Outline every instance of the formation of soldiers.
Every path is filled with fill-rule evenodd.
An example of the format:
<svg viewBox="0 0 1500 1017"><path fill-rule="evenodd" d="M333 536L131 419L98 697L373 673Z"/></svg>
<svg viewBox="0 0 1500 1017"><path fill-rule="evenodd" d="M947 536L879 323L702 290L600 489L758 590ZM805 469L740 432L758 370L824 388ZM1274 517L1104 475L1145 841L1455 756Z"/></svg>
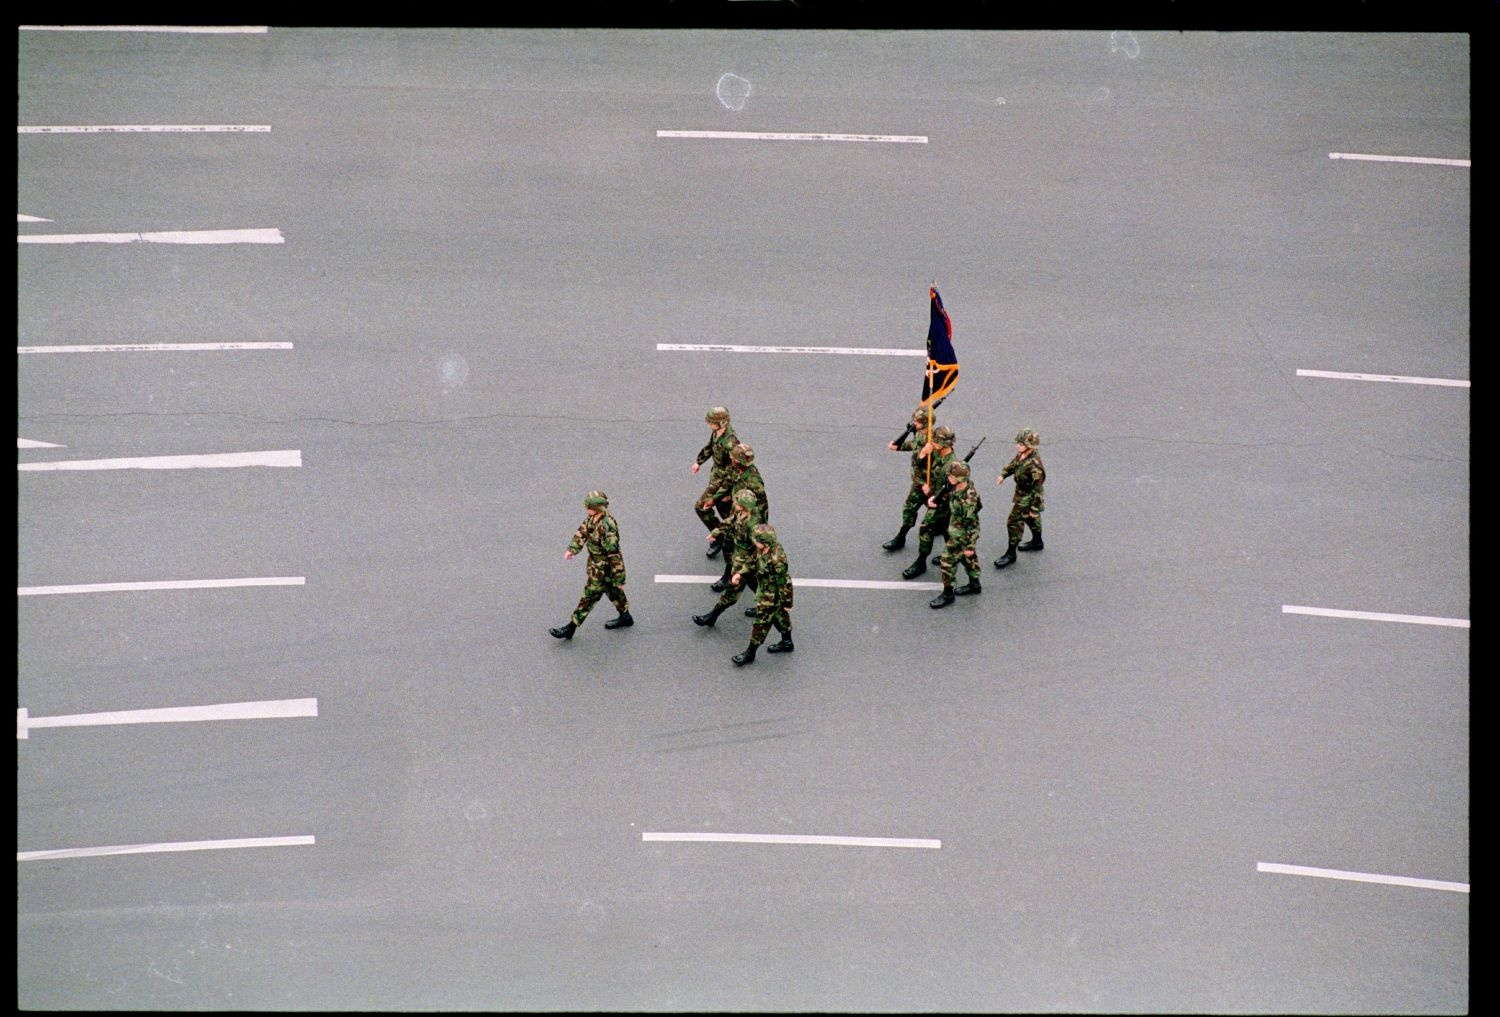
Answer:
<svg viewBox="0 0 1500 1017"><path fill-rule="evenodd" d="M769 521L769 503L753 450L735 435L727 408L715 405L704 417L711 434L692 465L693 474L710 463L709 483L694 502L694 510L707 531L707 558L724 555L724 572L709 588L721 595L708 612L691 616L694 624L711 628L747 587L756 593L756 603L744 613L754 619L747 648L731 658L736 667L751 663L773 627L781 636L766 652L793 652L792 625L793 588L786 552ZM924 404L916 409L905 434L887 448L911 454L911 481L897 534L881 546L888 552L903 550L909 530L918 525L918 555L901 574L907 580L925 574L936 539L943 539L943 552L930 560L940 568L943 589L929 604L934 610L949 606L957 597L982 593L977 547L983 505L968 463L984 439L959 460L954 458L955 433L947 426L935 426L932 408ZM587 549L586 587L567 625L548 630L556 638L569 640L600 598L607 596L619 614L604 624L610 630L634 625L624 590L626 575L617 524L602 490L585 495L586 517L563 552L566 560ZM1015 457L1001 470L996 485L1013 476L1015 491L1007 524L1008 550L992 564L998 570L1014 564L1017 553L1043 550L1041 523L1045 469L1039 455L1040 438L1035 429L1025 427L1015 435ZM962 568L968 583L955 588L957 569ZM1021 544L1026 528L1033 539Z"/></svg>

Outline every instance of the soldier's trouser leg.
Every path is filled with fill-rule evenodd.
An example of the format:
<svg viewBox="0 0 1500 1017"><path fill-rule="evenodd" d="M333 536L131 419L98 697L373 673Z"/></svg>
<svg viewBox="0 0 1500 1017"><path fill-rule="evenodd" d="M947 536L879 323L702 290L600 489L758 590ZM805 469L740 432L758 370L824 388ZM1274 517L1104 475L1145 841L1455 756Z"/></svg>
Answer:
<svg viewBox="0 0 1500 1017"><path fill-rule="evenodd" d="M707 507L703 507L703 501L710 499L715 487L711 486L703 491L698 497L694 504L694 511L703 523L706 529L711 531L719 526L721 521L728 517L730 503L727 496L721 497L712 501Z"/></svg>
<svg viewBox="0 0 1500 1017"><path fill-rule="evenodd" d="M1039 512L1026 518L1025 522L1032 535L1032 540L1019 546L1018 550L1027 551L1038 551L1043 549L1043 543L1040 525Z"/></svg>
<svg viewBox="0 0 1500 1017"><path fill-rule="evenodd" d="M582 624L594 606L605 592L604 584L592 580L587 582L583 593L570 619L575 626Z"/></svg>
<svg viewBox="0 0 1500 1017"><path fill-rule="evenodd" d="M721 613L737 602L745 586L750 578L742 575L742 582L738 585L731 583L724 589L715 605L715 610Z"/></svg>
<svg viewBox="0 0 1500 1017"><path fill-rule="evenodd" d="M914 484L909 491L902 512L902 530L909 530L916 524L918 517L925 505L926 496L922 493L920 485Z"/></svg>
<svg viewBox="0 0 1500 1017"><path fill-rule="evenodd" d="M605 588L605 594L620 614L627 614L629 611L628 599L622 586L610 585Z"/></svg>
<svg viewBox="0 0 1500 1017"><path fill-rule="evenodd" d="M1025 517L1021 507L1015 506L1007 519L1007 530L1008 542L1013 546L1019 544L1023 531Z"/></svg>

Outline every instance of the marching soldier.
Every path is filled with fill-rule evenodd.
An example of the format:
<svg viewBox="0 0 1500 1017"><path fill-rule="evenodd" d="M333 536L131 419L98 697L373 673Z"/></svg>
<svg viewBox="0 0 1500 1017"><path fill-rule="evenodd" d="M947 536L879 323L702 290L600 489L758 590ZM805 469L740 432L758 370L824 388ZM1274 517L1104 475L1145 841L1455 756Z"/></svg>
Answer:
<svg viewBox="0 0 1500 1017"><path fill-rule="evenodd" d="M718 601L708 613L691 617L700 626L713 626L719 616L737 601L744 588L756 589L756 560L752 529L762 523L755 492L746 486L734 494L735 512L720 530L726 530L729 550L725 553L726 569L724 576L710 588L722 592ZM753 616L756 610L753 606L746 614Z"/></svg>
<svg viewBox="0 0 1500 1017"><path fill-rule="evenodd" d="M626 574L616 520L607 510L608 500L604 492L592 489L585 497L586 518L570 540L563 556L569 561L582 550L587 549L586 586L568 624L548 631L556 638L570 640L601 596L607 596L619 613L617 617L604 623L607 629L630 627L633 623L624 589Z"/></svg>
<svg viewBox="0 0 1500 1017"><path fill-rule="evenodd" d="M933 501L930 497L924 500L928 506L919 529L919 553L914 563L902 572L904 578L911 579L927 572L927 556L931 551L936 537L941 536L947 542L946 534L948 523L949 504L946 498L942 499L935 508L930 507ZM939 426L933 429L930 440L919 453L931 459L931 482L923 484L922 491L929 496L935 492L927 490L941 486L953 459L953 445L955 438L953 430L945 426ZM934 556L932 563L937 565L938 559Z"/></svg>
<svg viewBox="0 0 1500 1017"><path fill-rule="evenodd" d="M729 466L721 475L717 486L705 492L704 499L699 506L706 507L706 502L728 499L732 501L733 495L742 489L750 489L755 493L763 521L769 518L768 501L763 480L755 463L755 453L751 447L743 443L738 443L731 450Z"/></svg>
<svg viewBox="0 0 1500 1017"><path fill-rule="evenodd" d="M727 492L721 497L714 494L730 464L730 452L738 440L731 426L729 412L724 406L714 406L707 413L705 419L711 428L709 440L699 452L691 470L695 475L706 461L712 460L709 485L695 503L695 512L708 530L712 531L731 514L732 506ZM719 552L720 544L711 540L707 555L711 559Z"/></svg>
<svg viewBox="0 0 1500 1017"><path fill-rule="evenodd" d="M929 603L935 609L946 607L954 601L956 595L980 594L981 590L976 547L980 529L979 516L982 506L978 492L970 482L970 468L967 462L957 461L947 467L949 518L944 551L940 558L943 591ZM969 580L968 584L955 590L953 583L956 567L961 564ZM936 502L929 499L930 506Z"/></svg>
<svg viewBox="0 0 1500 1017"><path fill-rule="evenodd" d="M1023 428L1015 437L1017 454L997 478L997 485L1003 484L1006 477L1014 475L1016 483L1012 509L1007 521L1008 547L1006 553L992 563L997 569L1007 567L1015 562L1017 551L1040 551L1044 548L1039 516L1043 508L1043 487L1045 479L1045 468L1037 452L1040 442L1038 432L1032 428ZM1020 543L1024 525L1030 528L1033 539L1025 544Z"/></svg>
<svg viewBox="0 0 1500 1017"><path fill-rule="evenodd" d="M779 543L774 528L767 524L760 524L753 529L752 535L755 551L755 566L758 571L758 600L748 649L730 658L737 667L755 661L757 649L764 641L770 628L774 627L783 636L779 642L767 648L770 653L790 652L794 650L790 613L793 603L793 588L786 555ZM735 575L733 580L737 581L742 577Z"/></svg>
<svg viewBox="0 0 1500 1017"><path fill-rule="evenodd" d="M931 428L932 410L924 405L918 407L913 413L908 431L899 444L895 441L887 443L891 451L911 451L911 485L902 511L901 526L896 536L882 545L886 551L897 551L905 546L906 533L916 524L918 512L930 492L923 488L930 482L926 457Z"/></svg>

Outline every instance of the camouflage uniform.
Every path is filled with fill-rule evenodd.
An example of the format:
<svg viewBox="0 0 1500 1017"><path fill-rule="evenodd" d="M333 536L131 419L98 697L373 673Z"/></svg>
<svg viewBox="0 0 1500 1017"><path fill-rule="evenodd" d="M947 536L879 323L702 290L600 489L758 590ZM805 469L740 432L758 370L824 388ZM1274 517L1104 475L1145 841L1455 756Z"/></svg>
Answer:
<svg viewBox="0 0 1500 1017"><path fill-rule="evenodd" d="M943 586L941 594L931 602L930 607L939 608L951 603L956 595L978 594L982 591L979 580L980 569L975 551L980 532L979 514L982 509L982 500L972 482L968 464L960 461L950 465L947 478L952 487L946 498L949 508L949 520L944 551L939 559ZM969 581L965 587L955 590L953 582L956 570L961 564ZM959 483L966 484L961 491L957 487Z"/></svg>
<svg viewBox="0 0 1500 1017"><path fill-rule="evenodd" d="M729 467L722 473L717 487L712 489L714 499L724 498L729 501L741 490L748 489L754 492L759 506L762 521L769 520L768 501L763 480L754 462L754 454L748 445L740 444L734 449Z"/></svg>
<svg viewBox="0 0 1500 1017"><path fill-rule="evenodd" d="M769 653L789 652L794 649L791 637L792 629L790 614L793 604L793 587L786 553L777 540L775 530L767 524L761 524L752 531L753 539L765 549L757 547L755 554L759 585L755 619L747 649L731 658L737 666L754 661L757 648L764 642L769 629L775 627L782 635L781 641L768 648Z"/></svg>
<svg viewBox="0 0 1500 1017"><path fill-rule="evenodd" d="M712 465L708 485L695 502L694 507L696 513L707 529L712 530L732 513L732 505L727 494L721 496L717 493L723 476L730 466L730 454L733 447L739 443L729 419L728 411L722 407L713 407L705 418L710 424L722 418L725 426L724 434L716 435L711 433L708 441L697 455L695 462L700 465L712 459ZM704 502L711 503L705 508Z"/></svg>
<svg viewBox="0 0 1500 1017"><path fill-rule="evenodd" d="M1044 508L1043 487L1046 475L1044 466L1038 454L1039 437L1035 429L1027 428L1017 434L1016 443L1027 448L1026 454L1018 453L1002 470L999 481L1014 475L1015 485L1012 508L1007 521L1008 547L1006 553L994 563L998 569L1014 563L1016 550L1039 551L1043 549L1040 515ZM1027 544L1019 545L1024 526L1031 528L1033 540Z"/></svg>
<svg viewBox="0 0 1500 1017"><path fill-rule="evenodd" d="M913 423L920 423L916 430L910 431L897 447L898 451L911 452L911 485L902 509L902 540L906 531L916 524L918 513L924 507L928 495L923 493L922 486L929 483L928 459L920 454L931 435L931 413L920 407L913 415ZM934 469L931 474L941 483L941 474Z"/></svg>
<svg viewBox="0 0 1500 1017"><path fill-rule="evenodd" d="M616 520L606 509L599 516L585 519L567 545L567 549L575 553L587 548L586 581L585 588L571 619L575 626L582 623L601 596L606 596L622 615L629 613L628 601L623 588L627 580Z"/></svg>
<svg viewBox="0 0 1500 1017"><path fill-rule="evenodd" d="M755 589L758 560L754 550L752 532L754 528L764 522L755 493L751 488L745 487L736 492L734 499L737 510L717 531L721 540L727 539L730 550L727 555L725 587L715 607L717 614L731 606L738 600L744 588ZM729 578L736 574L740 575L742 581L737 586Z"/></svg>
<svg viewBox="0 0 1500 1017"><path fill-rule="evenodd" d="M930 489L935 493L943 484L949 466L954 459L953 444L955 437L951 429L938 426L933 433L934 450L930 455L932 463ZM931 551L936 537L941 536L947 541L946 535L949 521L949 504L946 499L939 502L936 508L928 508L919 528L919 554L924 556Z"/></svg>

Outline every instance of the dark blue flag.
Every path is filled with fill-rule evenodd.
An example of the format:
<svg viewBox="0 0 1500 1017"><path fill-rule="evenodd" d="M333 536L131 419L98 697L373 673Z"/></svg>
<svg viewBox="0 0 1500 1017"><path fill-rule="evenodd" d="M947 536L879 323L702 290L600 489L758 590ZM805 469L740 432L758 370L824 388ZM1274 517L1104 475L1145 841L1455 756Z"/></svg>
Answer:
<svg viewBox="0 0 1500 1017"><path fill-rule="evenodd" d="M921 405L929 405L947 396L955 386L959 372L958 360L952 344L952 325L935 285L929 288L930 302L930 321L927 342L927 362L922 390Z"/></svg>

